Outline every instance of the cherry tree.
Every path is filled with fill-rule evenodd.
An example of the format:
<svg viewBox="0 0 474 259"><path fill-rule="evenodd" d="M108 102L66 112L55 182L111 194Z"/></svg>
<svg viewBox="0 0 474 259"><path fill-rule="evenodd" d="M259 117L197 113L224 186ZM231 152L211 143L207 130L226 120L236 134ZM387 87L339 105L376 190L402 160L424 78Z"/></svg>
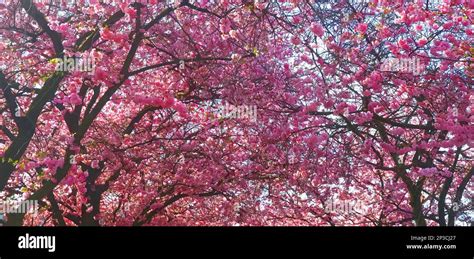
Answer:
<svg viewBox="0 0 474 259"><path fill-rule="evenodd" d="M38 200L41 208L35 213L13 213L7 215L7 225L267 225L464 225L472 223L473 167L473 36L474 2L466 0L450 1L286 1L199 0L161 1L41 1L19 0L0 5L0 110L0 199ZM256 107L256 121L244 116L224 117L218 112L227 104L243 107ZM68 61L92 61L92 70L66 66ZM351 204L337 210L339 204Z"/></svg>

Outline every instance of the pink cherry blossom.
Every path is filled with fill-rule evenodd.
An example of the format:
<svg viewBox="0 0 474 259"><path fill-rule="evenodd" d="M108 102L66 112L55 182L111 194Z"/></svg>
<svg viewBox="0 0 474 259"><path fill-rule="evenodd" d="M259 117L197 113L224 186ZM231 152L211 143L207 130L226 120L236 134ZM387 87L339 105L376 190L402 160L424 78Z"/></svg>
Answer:
<svg viewBox="0 0 474 259"><path fill-rule="evenodd" d="M36 214L28 213L7 218L10 225L73 226L96 225L122 226L165 225L179 226L204 225L221 226L278 225L449 226L470 224L469 202L472 198L474 133L473 65L472 56L474 1L458 0L425 5L425 1L375 1L357 3L332 0L324 4L311 1L247 1L235 0L207 1L120 1L110 4L93 1L88 5L58 3L54 1L7 1L0 8L0 171L0 196L7 198L32 198L47 205ZM361 213L326 212L328 202L338 199L344 202L361 201ZM66 71L58 66L65 56L93 60L92 69ZM459 209L454 215L450 207L454 198L459 202ZM50 206L54 197L58 206Z"/></svg>
<svg viewBox="0 0 474 259"><path fill-rule="evenodd" d="M321 37L324 35L324 28L318 23L312 23L310 29L311 27L311 30L316 36Z"/></svg>

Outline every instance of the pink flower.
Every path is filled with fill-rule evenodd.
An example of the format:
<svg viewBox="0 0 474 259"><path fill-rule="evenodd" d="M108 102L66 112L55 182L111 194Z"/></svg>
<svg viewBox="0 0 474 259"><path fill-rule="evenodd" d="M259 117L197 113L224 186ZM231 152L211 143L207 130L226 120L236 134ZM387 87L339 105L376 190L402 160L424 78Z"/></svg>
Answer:
<svg viewBox="0 0 474 259"><path fill-rule="evenodd" d="M301 58L301 60L309 64L313 64L313 62L309 56L307 55L302 55Z"/></svg>
<svg viewBox="0 0 474 259"><path fill-rule="evenodd" d="M426 38L423 38L419 39L417 43L418 43L418 45L422 46L426 44L427 43L427 39Z"/></svg>
<svg viewBox="0 0 474 259"><path fill-rule="evenodd" d="M324 35L324 28L318 23L312 23L311 28L311 30L316 36L321 37Z"/></svg>
<svg viewBox="0 0 474 259"><path fill-rule="evenodd" d="M107 28L106 28L102 31L102 35L105 40L114 40L115 38L112 32Z"/></svg>
<svg viewBox="0 0 474 259"><path fill-rule="evenodd" d="M298 45L302 42L301 41L298 36L293 36L291 40L292 44L297 45Z"/></svg>
<svg viewBox="0 0 474 259"><path fill-rule="evenodd" d="M467 0L466 2L467 6L471 9L474 9L474 0Z"/></svg>
<svg viewBox="0 0 474 259"><path fill-rule="evenodd" d="M68 29L68 25L66 24L61 24L58 29L59 32L63 34L64 34L66 33Z"/></svg>
<svg viewBox="0 0 474 259"><path fill-rule="evenodd" d="M233 38L237 38L237 31L235 30L231 30L229 33L229 35Z"/></svg>
<svg viewBox="0 0 474 259"><path fill-rule="evenodd" d="M65 180L65 184L68 185L73 185L74 183L74 177L72 176L68 176Z"/></svg>
<svg viewBox="0 0 474 259"><path fill-rule="evenodd" d="M122 34L114 33L110 30L107 28L105 28L102 32L102 37L106 40L115 41L113 42L119 43L123 40L126 40L127 38L127 36ZM135 10L129 9L133 11Z"/></svg>
<svg viewBox="0 0 474 259"><path fill-rule="evenodd" d="M62 167L64 163L64 160L62 159L52 159L48 157L43 161L43 164L54 172L56 172L57 169Z"/></svg>
<svg viewBox="0 0 474 259"><path fill-rule="evenodd" d="M99 167L99 161L97 160L93 160L91 164L91 167L95 169L98 169Z"/></svg>
<svg viewBox="0 0 474 259"><path fill-rule="evenodd" d="M398 43L403 50L409 51L411 49L409 45L407 40L401 39L398 42Z"/></svg>
<svg viewBox="0 0 474 259"><path fill-rule="evenodd" d="M231 21L228 19L223 19L223 21L220 25L220 29L222 33L226 34L230 32L231 28Z"/></svg>
<svg viewBox="0 0 474 259"><path fill-rule="evenodd" d="M310 112L315 111L317 110L318 104L316 103L312 103L306 107L306 111Z"/></svg>
<svg viewBox="0 0 474 259"><path fill-rule="evenodd" d="M452 176L452 172L448 171L450 170L444 169L446 170L439 171L440 175L444 177L450 177Z"/></svg>
<svg viewBox="0 0 474 259"><path fill-rule="evenodd" d="M332 107L334 103L334 101L330 100L326 100L328 101L324 102L324 107L328 109Z"/></svg>
<svg viewBox="0 0 474 259"><path fill-rule="evenodd" d="M405 130L402 128L396 128L392 130L392 133L397 136L399 136L405 133Z"/></svg>
<svg viewBox="0 0 474 259"><path fill-rule="evenodd" d="M336 108L334 112L336 114L340 114L344 113L345 110L348 106L348 104L344 102L338 104L337 103Z"/></svg>
<svg viewBox="0 0 474 259"><path fill-rule="evenodd" d="M265 8L266 4L264 1L260 0L256 0L255 3L254 2L256 8L260 10L263 10Z"/></svg>
<svg viewBox="0 0 474 259"><path fill-rule="evenodd" d="M368 26L366 23L361 23L356 27L356 31L357 31L362 34L365 34L367 30Z"/></svg>
<svg viewBox="0 0 474 259"><path fill-rule="evenodd" d="M174 105L174 109L178 112L180 116L185 117L187 114L187 110L185 105L181 103L177 103Z"/></svg>
<svg viewBox="0 0 474 259"><path fill-rule="evenodd" d="M452 28L454 24L452 23L454 22L448 22L444 24L443 25L443 29L448 30Z"/></svg>
<svg viewBox="0 0 474 259"><path fill-rule="evenodd" d="M314 135L312 135L309 139L308 137L307 143L310 148L311 148L315 147L319 139L318 136Z"/></svg>
<svg viewBox="0 0 474 259"><path fill-rule="evenodd" d="M356 105L352 105L352 104L348 106L348 111L351 113L355 112L356 110L357 112L357 106Z"/></svg>
<svg viewBox="0 0 474 259"><path fill-rule="evenodd" d="M299 16L295 16L294 18L293 16L293 23L298 24L301 22L301 18Z"/></svg>
<svg viewBox="0 0 474 259"><path fill-rule="evenodd" d="M134 19L135 18L137 14L135 9L130 8L130 10L129 8L126 12L130 17L130 18Z"/></svg>
<svg viewBox="0 0 474 259"><path fill-rule="evenodd" d="M434 175L439 172L438 171L436 167L431 167L433 168L423 168L418 171L418 173L420 176L424 176L429 177Z"/></svg>
<svg viewBox="0 0 474 259"><path fill-rule="evenodd" d="M358 124L363 124L367 122L372 120L373 116L372 112L363 112L359 114L355 117L355 122Z"/></svg>
<svg viewBox="0 0 474 259"><path fill-rule="evenodd" d="M320 140L321 142L326 141L330 138L329 137L328 133L324 132L320 135Z"/></svg>
<svg viewBox="0 0 474 259"><path fill-rule="evenodd" d="M82 104L82 100L78 94L76 93L72 93L69 97L69 103L73 105L78 105Z"/></svg>
<svg viewBox="0 0 474 259"><path fill-rule="evenodd" d="M175 102L174 98L170 97L169 97L167 98L166 98L162 105L163 108L168 108L172 106L173 106L173 105Z"/></svg>
<svg viewBox="0 0 474 259"><path fill-rule="evenodd" d="M94 76L96 80L105 80L107 77L107 72L100 68L97 68L95 71L95 72Z"/></svg>

